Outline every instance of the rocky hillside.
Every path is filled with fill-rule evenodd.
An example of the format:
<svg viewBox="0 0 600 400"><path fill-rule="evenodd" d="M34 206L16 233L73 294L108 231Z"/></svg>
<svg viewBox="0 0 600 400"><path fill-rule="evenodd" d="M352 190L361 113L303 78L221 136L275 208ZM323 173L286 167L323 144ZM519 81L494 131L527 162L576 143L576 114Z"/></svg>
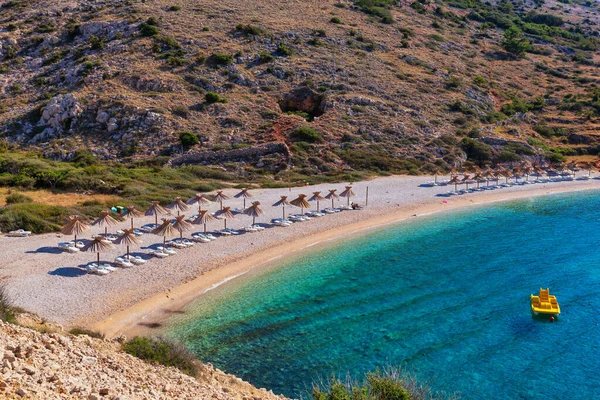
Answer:
<svg viewBox="0 0 600 400"><path fill-rule="evenodd" d="M251 400L285 399L263 389L259 390L238 378L215 369L210 365L200 366L199 378L193 378L173 368L151 365L121 351L119 343L95 339L85 336L66 336L54 333L45 334L0 321L0 398L51 399L198 399L228 399Z"/></svg>
<svg viewBox="0 0 600 400"><path fill-rule="evenodd" d="M598 151L598 119L600 112L598 37L598 3L584 0L503 0L492 4L478 0L326 0L279 1L205 0L74 0L58 2L46 0L2 0L0 18L0 123L4 140L25 149L39 150L48 158L70 160L74 150L84 148L100 159L147 159L162 156L176 165L193 162L276 174L291 167L306 175L349 170L372 170L378 172L424 172L436 166L447 169L463 165L466 160L478 164L540 158L563 162L565 156L594 157Z"/></svg>

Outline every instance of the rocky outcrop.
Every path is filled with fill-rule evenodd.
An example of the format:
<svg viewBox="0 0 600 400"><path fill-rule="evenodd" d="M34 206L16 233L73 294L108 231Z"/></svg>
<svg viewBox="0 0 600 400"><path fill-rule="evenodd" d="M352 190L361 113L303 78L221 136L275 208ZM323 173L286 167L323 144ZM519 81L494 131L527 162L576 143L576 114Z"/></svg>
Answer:
<svg viewBox="0 0 600 400"><path fill-rule="evenodd" d="M0 321L0 398L17 398L50 400L57 399L159 399L262 399L267 400L286 399L264 389L258 389L234 376L226 374L210 365L200 365L197 378L186 375L175 369L147 363L123 352L119 342L91 338L87 336L71 336L56 334L46 334Z"/></svg>
<svg viewBox="0 0 600 400"><path fill-rule="evenodd" d="M42 108L42 116L38 124L40 126L47 126L44 130L33 138L31 142L38 142L53 138L58 134L69 130L78 123L78 118L83 112L83 108L74 95L69 93L65 95L59 95L51 99L46 106Z"/></svg>
<svg viewBox="0 0 600 400"><path fill-rule="evenodd" d="M109 41L116 39L119 34L123 37L131 36L133 33L137 31L137 25L128 23L127 21L114 21L110 22L96 21L82 23L79 27L79 32L85 40L88 40L91 36L102 37Z"/></svg>
<svg viewBox="0 0 600 400"><path fill-rule="evenodd" d="M323 114L323 110L321 107L324 97L324 96L314 91L310 88L305 86L297 88L288 93L283 95L279 101L279 105L282 111L286 112L291 111L299 111L307 113L312 116L318 116Z"/></svg>
<svg viewBox="0 0 600 400"><path fill-rule="evenodd" d="M173 159L168 164L173 167L184 165L205 164L220 164L226 162L233 162L237 161L254 162L262 163L261 167L265 167L265 162L260 159L269 156L281 156L283 164L289 164L290 152L288 146L284 143L268 143L270 144L259 145L240 149L228 150L191 152Z"/></svg>

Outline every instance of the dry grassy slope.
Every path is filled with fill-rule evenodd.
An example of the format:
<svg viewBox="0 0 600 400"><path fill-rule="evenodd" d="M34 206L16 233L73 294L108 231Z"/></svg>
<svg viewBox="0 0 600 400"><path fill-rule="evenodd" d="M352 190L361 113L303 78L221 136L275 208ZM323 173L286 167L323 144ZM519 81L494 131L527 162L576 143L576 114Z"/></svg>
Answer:
<svg viewBox="0 0 600 400"><path fill-rule="evenodd" d="M228 0L152 1L109 2L103 1L61 3L28 1L26 7L3 9L0 26L16 23L18 31L0 33L4 37L14 37L19 44L21 63L6 59L2 85L6 95L0 121L7 125L44 101L44 94L74 93L87 114L72 133L65 132L52 139L33 144L28 142L33 133L18 136L23 127L12 124L6 136L19 139L26 146L36 146L56 155L78 146L87 146L103 157L114 157L136 141L136 157L147 157L178 143L177 131L190 130L205 138L205 148L219 148L288 139L297 125L308 124L322 132L326 142L295 158L295 163L307 172L345 168L367 152L398 170L418 167L397 164L399 158L418 159L421 164L443 158L442 166L459 165L464 159L464 153L453 145L440 152L438 143L429 141L444 134L454 136L459 128L455 120L460 114L448 112L448 104L478 96L497 110L514 95L527 100L550 93L552 98L561 99L569 93L584 96L598 80L598 54L594 54L594 65L574 64L551 44L537 44L552 51L551 55L529 54L519 61L501 58L502 29L487 30L487 38L480 38L479 22L469 21L463 28L448 20L436 18L432 12L421 15L405 4L392 10L396 23L389 26L343 2L346 8L335 7L340 1L256 1ZM104 49L94 50L80 37L70 44L62 40L49 50L24 50L33 37L43 38L64 32L68 19L100 21L127 21L134 25L151 17L158 18L160 34L175 38L185 51L186 66L170 66L151 49L155 39L135 36L109 41ZM484 135L525 142L531 136L549 147L570 147L564 137L544 139L531 129L534 122L544 122L595 138L598 120L549 106L535 116L533 122L505 121L501 125L472 123L468 128L479 125ZM282 112L277 102L283 95L307 83L314 88L325 87L328 110L312 123ZM587 19L598 21L597 10L577 5L547 1L542 11L563 16L574 24ZM98 62L82 84L60 82L61 74L80 71L83 62L74 60L73 52L79 49L89 62ZM254 62L261 51L273 52L281 41L294 49L294 55L262 64ZM214 53L242 54L232 66L216 68L200 61ZM146 110L157 111L161 119L151 126L127 126L126 119L145 114ZM568 75L590 78L581 84L536 70L535 63L543 63ZM94 123L98 108L109 112L120 128L115 132L107 133L105 124ZM259 26L269 35L249 38L234 31L237 24ZM158 80L167 88L154 91L135 88L138 80ZM205 91L214 90L229 102L203 106ZM64 49L66 54L58 64L40 65L57 48ZM31 32L43 21L52 21L58 30L50 33ZM400 28L411 28L414 33L408 48L402 48ZM470 83L479 74L490 82L489 88L478 89ZM445 88L450 76L460 78L461 86L453 91ZM352 155L334 153L339 146L359 152ZM35 79L43 75L48 82L36 86ZM432 28L432 21L438 20L442 28ZM489 112L479 100L479 112ZM180 11L168 11L173 4L181 7ZM464 15L465 10L451 9L455 14ZM343 24L329 22L335 15ZM420 62L407 62L407 57L416 57ZM239 84L240 73L248 84ZM181 110L189 110L186 117L181 117ZM308 44L316 38L319 45Z"/></svg>

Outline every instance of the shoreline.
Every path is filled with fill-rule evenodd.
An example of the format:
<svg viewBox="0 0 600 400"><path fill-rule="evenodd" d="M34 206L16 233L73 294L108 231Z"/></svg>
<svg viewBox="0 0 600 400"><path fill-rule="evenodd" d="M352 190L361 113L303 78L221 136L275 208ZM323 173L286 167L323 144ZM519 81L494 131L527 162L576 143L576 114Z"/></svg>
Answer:
<svg viewBox="0 0 600 400"><path fill-rule="evenodd" d="M437 214L475 206L548 195L596 190L600 190L600 182L596 180L574 182L570 181L509 189L503 189L491 192L482 192L448 198L443 198L432 195L430 199L416 199L400 210L392 206L381 208L383 215L373 217L366 209L358 212L368 214L359 220L332 227L326 230L293 238L290 242L279 242L265 248L254 249L238 255L233 262L220 261L226 264L201 273L191 280L162 293L155 294L125 309L113 313L99 322L88 325L90 329L101 332L109 338L123 335L128 336L151 336L157 328L173 314L182 312L190 304L207 292L215 289L255 269L262 268L279 260L290 257L325 242L341 241L377 230L415 218Z"/></svg>

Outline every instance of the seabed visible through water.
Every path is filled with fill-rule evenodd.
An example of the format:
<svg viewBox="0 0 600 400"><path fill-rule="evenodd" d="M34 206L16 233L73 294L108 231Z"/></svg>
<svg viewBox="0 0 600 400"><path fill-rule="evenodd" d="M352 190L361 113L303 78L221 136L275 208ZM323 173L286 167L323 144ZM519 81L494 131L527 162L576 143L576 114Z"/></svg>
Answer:
<svg viewBox="0 0 600 400"><path fill-rule="evenodd" d="M357 377L378 367L400 366L437 392L456 393L466 399L502 398L515 399L600 399L600 222L600 193L582 192L515 201L425 217L325 248L315 249L281 262L280 267L254 271L202 296L182 315L170 320L166 333L181 340L201 358L258 386L292 397L306 396L314 381L349 375ZM562 315L551 324L546 317L531 317L529 295L538 292L540 287L549 287L561 305Z"/></svg>

